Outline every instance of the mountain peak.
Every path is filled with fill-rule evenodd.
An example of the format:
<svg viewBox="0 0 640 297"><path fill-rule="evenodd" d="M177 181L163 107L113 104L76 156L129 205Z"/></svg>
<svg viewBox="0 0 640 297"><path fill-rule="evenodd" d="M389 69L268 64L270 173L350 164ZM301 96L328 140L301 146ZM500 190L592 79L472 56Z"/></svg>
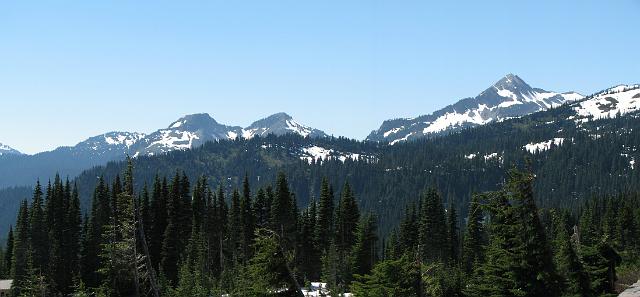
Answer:
<svg viewBox="0 0 640 297"><path fill-rule="evenodd" d="M393 144L399 142L446 133L453 130L482 125L495 121L518 117L561 105L584 97L574 92L566 93L559 93L537 88L533 88L518 76L513 73L509 73L477 96L460 100L453 104L429 114L419 116L415 118L390 120L383 123L378 130L373 130L366 140L383 141Z"/></svg>
<svg viewBox="0 0 640 297"><path fill-rule="evenodd" d="M283 112L279 112L257 121L253 123L248 127L243 130L243 137L247 139L251 138L257 135L260 136L265 136L269 134L282 135L290 133L298 134L307 137L307 136L314 137L326 137L327 135L321 131L301 124L297 122L289 115Z"/></svg>
<svg viewBox="0 0 640 297"><path fill-rule="evenodd" d="M514 74L510 73L502 78L493 85L496 89L501 90L517 90L521 91L522 90L531 89L531 87L523 80L518 76Z"/></svg>
<svg viewBox="0 0 640 297"><path fill-rule="evenodd" d="M276 113L265 118L266 119L283 120L291 120L293 119L291 116L284 112L278 112L280 113Z"/></svg>
<svg viewBox="0 0 640 297"><path fill-rule="evenodd" d="M213 124L217 126L218 122L207 113L197 113L195 114L185 115L176 121L172 123L169 127L169 129L174 129L179 128L185 126L196 126L209 125Z"/></svg>

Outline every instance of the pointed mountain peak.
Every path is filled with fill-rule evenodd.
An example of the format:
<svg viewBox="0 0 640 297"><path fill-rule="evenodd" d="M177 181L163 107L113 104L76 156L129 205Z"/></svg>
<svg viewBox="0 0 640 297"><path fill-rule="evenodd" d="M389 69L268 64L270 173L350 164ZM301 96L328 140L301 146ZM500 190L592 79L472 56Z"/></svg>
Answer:
<svg viewBox="0 0 640 297"><path fill-rule="evenodd" d="M493 85L496 89L501 90L519 90L519 91L531 89L531 87L523 80L518 76L514 74L509 73Z"/></svg>
<svg viewBox="0 0 640 297"><path fill-rule="evenodd" d="M168 129L188 129L185 127L196 127L208 125L218 125L217 121L211 117L208 113L199 113L195 114L192 114L184 116L171 124Z"/></svg>
<svg viewBox="0 0 640 297"><path fill-rule="evenodd" d="M290 133L298 134L303 136L318 137L323 137L327 136L324 132L301 124L297 122L288 114L283 112L280 112L254 122L248 127L243 130L243 138L248 139L252 138L257 135L260 136L265 136L269 134L282 135Z"/></svg>
<svg viewBox="0 0 640 297"><path fill-rule="evenodd" d="M264 119L269 119L286 120L291 120L293 119L291 116L284 112L279 112L267 117L267 118Z"/></svg>
<svg viewBox="0 0 640 297"><path fill-rule="evenodd" d="M278 123L284 123L287 121L293 121L293 118L289 115L288 114L283 112L279 112L256 121L249 126L248 128L270 126L274 125Z"/></svg>

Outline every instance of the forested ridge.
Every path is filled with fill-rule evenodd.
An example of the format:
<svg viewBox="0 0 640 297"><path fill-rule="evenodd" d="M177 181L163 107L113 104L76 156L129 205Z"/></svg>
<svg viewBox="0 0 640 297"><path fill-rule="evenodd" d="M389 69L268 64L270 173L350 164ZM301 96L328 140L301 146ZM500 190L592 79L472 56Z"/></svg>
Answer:
<svg viewBox="0 0 640 297"><path fill-rule="evenodd" d="M381 231L385 235L402 216L402 209L395 207L416 201L419 192L427 187L436 186L448 200L455 201L460 213L465 213L471 194L484 191L496 190L505 177L504 171L512 166L522 166L525 157L531 158L533 171L537 176L534 185L537 202L544 207L562 206L571 209L576 209L592 196L616 194L621 191L639 191L640 177L634 164L640 157L637 147L640 147L640 125L636 114L578 123L567 119L572 113L567 105L519 118L456 132L445 136L393 145L363 142L341 138L311 139L294 135L258 137L248 140L210 142L199 148L150 157L142 156L136 158L136 190L140 191L144 182L151 183L156 174L170 175L177 170L183 171L192 180L204 174L212 187L224 180L227 187L240 186L245 172L251 172L250 181L254 190L275 178L278 171L285 172L297 196L298 207L306 207L313 197L318 197L320 183L323 177L338 181L349 179L354 190L359 193L358 202L363 209L374 212L379 216ZM80 198L85 211L90 204L91 193L100 175L111 180L125 168L125 162L114 162L86 171L74 180L80 185ZM301 150L313 146L361 155L358 160L347 158L344 162L338 159L311 162L301 159ZM7 213L0 218L0 230L5 234L8 227L15 219L20 200L27 198L26 191L14 191L0 190L0 196L6 205ZM560 145L551 144L550 149L531 154L524 149L525 145L549 140L559 138L566 140ZM334 183L335 190L341 190L342 184Z"/></svg>
<svg viewBox="0 0 640 297"><path fill-rule="evenodd" d="M177 171L171 176L157 176L139 191L135 188L134 162L130 160L124 172L110 181L100 177L92 195L91 210L82 216L77 184L58 178L45 185L36 184L31 203L22 201L15 226L1 253L0 275L12 277L16 296L213 296L300 296L309 282L322 280L333 294L349 291L356 296L603 296L615 293L621 270L623 281L637 273L640 217L640 196L632 193L588 199L576 213L560 208L538 208L534 200L534 175L528 170L509 169L506 179L497 190L473 195L466 215L459 215L455 202L445 199L438 188L431 187L419 192L417 202L406 205L402 220L388 236L381 237L378 231L379 217L360 208L349 180L339 181L343 186L337 192L326 178L319 185L320 196L302 208L297 207L297 196L284 172L253 192L248 172L238 187L210 187L205 176L191 181L184 172Z"/></svg>

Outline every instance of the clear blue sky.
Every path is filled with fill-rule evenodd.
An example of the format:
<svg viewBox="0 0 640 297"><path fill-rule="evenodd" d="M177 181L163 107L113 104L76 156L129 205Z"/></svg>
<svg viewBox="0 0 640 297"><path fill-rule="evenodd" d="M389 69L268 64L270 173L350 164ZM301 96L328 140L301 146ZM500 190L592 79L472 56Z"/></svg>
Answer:
<svg viewBox="0 0 640 297"><path fill-rule="evenodd" d="M97 134L115 130L151 132L188 113L207 112L221 123L246 126L254 120L284 110L301 122L333 134L362 139L385 119L426 114L466 96L474 96L507 73L515 73L534 86L557 91L573 90L588 93L620 83L640 83L640 1L399 1L224 1L13 1L0 3L0 141L26 153L32 153L78 142Z"/></svg>

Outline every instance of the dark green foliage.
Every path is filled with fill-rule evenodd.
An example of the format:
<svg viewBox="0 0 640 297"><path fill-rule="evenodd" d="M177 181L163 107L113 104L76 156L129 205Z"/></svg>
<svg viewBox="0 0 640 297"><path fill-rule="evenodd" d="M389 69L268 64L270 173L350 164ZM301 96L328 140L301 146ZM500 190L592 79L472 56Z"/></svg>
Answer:
<svg viewBox="0 0 640 297"><path fill-rule="evenodd" d="M289 185L286 177L283 173L279 173L276 181L275 194L271 207L271 228L280 236L286 250L291 250L295 244L295 240L297 229L296 223L297 211L294 207L294 199L289 189Z"/></svg>
<svg viewBox="0 0 640 297"><path fill-rule="evenodd" d="M266 228L269 226L270 214L270 206L267 200L267 197L264 190L260 188L257 193L256 198L254 202L253 209L255 216L255 222L256 228Z"/></svg>
<svg viewBox="0 0 640 297"><path fill-rule="evenodd" d="M360 219L360 215L357 203L353 192L349 183L346 181L336 210L335 219L335 229L336 231L334 241L339 251L350 251L356 240L356 231L358 223Z"/></svg>
<svg viewBox="0 0 640 297"><path fill-rule="evenodd" d="M259 229L253 246L255 253L248 263L240 277L241 279L235 291L238 296L297 296L298 286L296 281L291 273L289 260L290 256L282 247L282 240L277 233L263 229ZM283 289L290 293L276 293Z"/></svg>
<svg viewBox="0 0 640 297"><path fill-rule="evenodd" d="M456 208L451 204L447 213L447 231L448 237L447 242L449 249L448 260L453 262L457 262L460 256L460 246L459 233L458 220Z"/></svg>
<svg viewBox="0 0 640 297"><path fill-rule="evenodd" d="M448 244L446 220L444 209L441 198L436 189L430 188L423 196L421 207L421 213L419 241L420 248L423 260L428 262L441 261L447 260L448 256Z"/></svg>
<svg viewBox="0 0 640 297"><path fill-rule="evenodd" d="M103 285L108 287L115 296L128 296L139 293L137 284L138 280L136 277L140 256L137 250L137 240L135 204L135 195L133 191L133 162L128 158L128 165L124 175L124 187L115 198L115 210L112 214L111 224L105 227L103 234L103 239L102 250L100 255L102 262L99 271L103 277ZM119 185L114 184L116 191ZM114 220L117 216L118 220Z"/></svg>
<svg viewBox="0 0 640 297"><path fill-rule="evenodd" d="M105 227L110 222L111 210L109 199L110 196L108 187L105 183L104 178L101 177L98 184L95 189L93 195L93 201L91 210L91 214L83 242L83 250L81 258L81 269L84 283L90 287L97 287L101 282L100 276L97 272L101 265L100 256L100 251L103 240L102 234Z"/></svg>
<svg viewBox="0 0 640 297"><path fill-rule="evenodd" d="M475 265L484 262L484 256L485 232L483 222L484 217L480 202L480 196L474 195L470 203L466 229L463 244L463 267L468 275L472 272Z"/></svg>
<svg viewBox="0 0 640 297"><path fill-rule="evenodd" d="M11 270L11 278L15 281L14 290L14 295L20 295L20 289L25 283L28 277L30 260L29 257L30 252L29 241L29 219L27 202L25 199L21 204L16 225L15 237L13 243L13 252Z"/></svg>
<svg viewBox="0 0 640 297"><path fill-rule="evenodd" d="M253 205L248 176L246 173L243 183L243 190L240 202L240 214L241 238L240 243L242 260L245 262L252 256L251 246L253 242L255 230L255 222L256 220L252 205Z"/></svg>
<svg viewBox="0 0 640 297"><path fill-rule="evenodd" d="M298 236L297 240L298 244L297 251L297 264L300 276L298 277L303 280L319 280L321 268L321 250L322 244L319 244L315 241L314 236L317 225L317 203L313 200L309 207L303 211L300 217Z"/></svg>
<svg viewBox="0 0 640 297"><path fill-rule="evenodd" d="M403 257L396 260L389 260L383 261L376 265L371 274L362 276L356 276L356 280L351 284L351 291L355 296L362 297L383 297L404 296L409 297L416 296L420 296L419 281L420 275L418 266L409 257Z"/></svg>
<svg viewBox="0 0 640 297"><path fill-rule="evenodd" d="M489 211L491 216L490 227L490 241L486 251L486 260L484 264L478 267L466 291L467 296L560 296L560 290L559 277L556 272L553 264L551 251L546 238L543 227L539 219L537 209L533 201L532 184L533 178L531 174L512 170L508 181L502 190L490 194L490 200Z"/></svg>
<svg viewBox="0 0 640 297"><path fill-rule="evenodd" d="M567 219L566 214L560 213L554 215L553 220L553 226L555 237L553 241L555 252L554 261L559 273L564 277L562 289L563 289L563 296L591 296L591 286L589 276L586 272L577 254L575 247L578 243L571 240L566 229L567 223Z"/></svg>
<svg viewBox="0 0 640 297"><path fill-rule="evenodd" d="M164 241L164 234L167 227L168 220L167 217L168 190L168 185L166 177L161 181L157 175L154 179L151 203L151 221L147 228L149 236L149 244L150 256L153 263L160 263L161 257L162 245Z"/></svg>
<svg viewBox="0 0 640 297"><path fill-rule="evenodd" d="M30 239L32 250L32 259L33 267L38 271L46 274L49 253L48 242L48 238L44 205L42 189L38 180L34 190L29 216L30 216L30 224L31 228Z"/></svg>
<svg viewBox="0 0 640 297"><path fill-rule="evenodd" d="M4 261L5 273L8 275L12 269L13 252L14 246L14 240L13 229L11 226L7 237L7 241L5 250L4 258L0 259L2 261Z"/></svg>
<svg viewBox="0 0 640 297"><path fill-rule="evenodd" d="M18 267L23 273L21 289L32 292L45 288L49 292L57 294L98 291L113 295L135 295L138 289L148 292L149 284L144 271L146 255L141 254L137 220L143 220L150 251L151 266L160 276L160 287L167 296L204 296L234 294L239 296L296 295L299 283L323 279L333 292L352 292L359 296L461 296L463 290L468 296L560 296L585 296L611 292L619 262L617 250L631 252L637 246L638 196L623 194L589 200L579 214L557 211L562 220L552 219L547 210L539 211L533 199L533 180L531 174L514 171L502 190L473 196L467 218L458 217L458 208L450 201L446 212L437 188L428 189L419 202L397 207L406 211L398 227L378 245L378 217L371 213L361 217L354 189L350 183L344 183L336 207L328 178L319 185L320 202L313 200L299 212L295 187L283 173L277 176L274 188L263 181L253 197L249 174L243 177L241 192L233 190L236 180L220 185L214 194L206 177L199 177L192 186L185 173L177 172L170 183L157 176L150 194L144 186L139 197L135 195L131 162L121 181L116 177L110 188L101 177L94 191L90 215L82 221L80 210L80 196L74 186L57 178L45 189L46 203L42 211L47 238L46 255L49 259L44 275L34 263L37 234L33 228L28 228L27 251L18 253L18 225L37 225L39 197L36 190L31 208L25 203L26 215L20 214L12 247L6 254L27 255ZM462 251L460 245L458 221L465 223ZM574 222L581 222L570 241L568 231ZM136 278L145 284L137 287Z"/></svg>
<svg viewBox="0 0 640 297"><path fill-rule="evenodd" d="M354 274L364 275L369 273L377 261L378 256L377 247L377 222L375 216L370 214L361 219L357 227L356 240L352 253L352 260L351 267Z"/></svg>
<svg viewBox="0 0 640 297"><path fill-rule="evenodd" d="M317 227L315 231L316 243L325 247L327 247L327 243L331 241L334 233L334 195L332 190L330 187L327 179L323 178L321 185L317 219ZM321 251L324 252L326 248Z"/></svg>

